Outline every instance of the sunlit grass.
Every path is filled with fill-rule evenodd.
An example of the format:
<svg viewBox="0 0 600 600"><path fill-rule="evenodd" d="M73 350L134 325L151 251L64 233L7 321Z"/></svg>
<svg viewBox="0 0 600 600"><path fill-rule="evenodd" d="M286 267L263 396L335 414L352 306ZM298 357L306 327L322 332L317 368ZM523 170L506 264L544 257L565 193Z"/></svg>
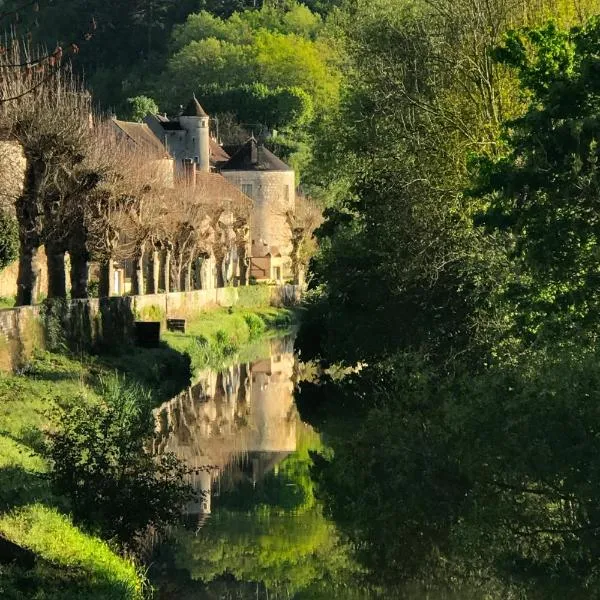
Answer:
<svg viewBox="0 0 600 600"><path fill-rule="evenodd" d="M38 563L32 572L26 574L35 589L35 580L39 578L44 582L44 587L34 592L33 598L81 598L134 600L143 598L143 580L133 562L118 556L104 541L84 533L74 526L68 517L51 508L38 504L32 504L0 516L0 532L16 543L35 552L38 557ZM6 570L7 583L0 584L5 587L3 598L10 597L23 574ZM59 566L63 574L58 579L48 577L49 571ZM65 575L69 575L67 587L63 587Z"/></svg>
<svg viewBox="0 0 600 600"><path fill-rule="evenodd" d="M233 361L244 347L260 340L261 336L273 331L280 331L292 328L294 320L293 311L269 307L260 309L221 309L199 314L186 323L186 334L171 332L164 333L163 338L169 346L190 356L192 369L196 371L207 367L219 368Z"/></svg>

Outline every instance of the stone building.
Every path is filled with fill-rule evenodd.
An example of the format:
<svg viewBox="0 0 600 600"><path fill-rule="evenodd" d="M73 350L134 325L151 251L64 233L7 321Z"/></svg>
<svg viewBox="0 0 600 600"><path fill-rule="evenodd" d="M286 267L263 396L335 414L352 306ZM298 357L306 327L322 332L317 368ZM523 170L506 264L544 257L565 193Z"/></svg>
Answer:
<svg viewBox="0 0 600 600"><path fill-rule="evenodd" d="M295 174L293 170L253 137L240 147L228 148L229 154L210 133L210 118L194 96L178 118L170 119L163 115L148 115L144 121L145 126L153 133L173 159L176 166L176 175L181 178L189 178L189 166L193 165L196 171L218 173L253 201L253 209L251 214L249 243L250 277L258 281L281 281L291 277L291 232L287 216L295 208Z"/></svg>

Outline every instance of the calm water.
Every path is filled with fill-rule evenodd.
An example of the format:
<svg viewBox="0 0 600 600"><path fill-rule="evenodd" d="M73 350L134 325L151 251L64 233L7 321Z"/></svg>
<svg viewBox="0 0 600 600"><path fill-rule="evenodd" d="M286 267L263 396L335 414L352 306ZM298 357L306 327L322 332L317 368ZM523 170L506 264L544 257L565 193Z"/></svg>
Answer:
<svg viewBox="0 0 600 600"><path fill-rule="evenodd" d="M201 373L196 384L155 411L156 427L155 452L171 451L195 471L190 480L198 494L198 501L187 505L185 525L174 532L173 540L160 546L152 567L153 577L160 586L159 598L195 599L314 600L373 598L356 583L361 573L349 551L340 540L334 525L324 517L311 480L309 450L323 450L319 436L299 418L294 401L294 387L297 365L293 350L293 337L267 341L258 358L234 365L220 372L208 371ZM441 600L446 596L410 593L411 600Z"/></svg>

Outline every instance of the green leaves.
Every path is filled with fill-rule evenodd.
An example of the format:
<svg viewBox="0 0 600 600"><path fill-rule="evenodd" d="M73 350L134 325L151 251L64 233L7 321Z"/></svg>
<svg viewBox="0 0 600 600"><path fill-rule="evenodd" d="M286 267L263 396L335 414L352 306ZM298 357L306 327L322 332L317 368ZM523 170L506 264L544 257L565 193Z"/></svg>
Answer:
<svg viewBox="0 0 600 600"><path fill-rule="evenodd" d="M573 322L584 328L596 327L596 319L591 316L599 309L596 286L600 278L598 262L600 235L598 157L600 99L596 74L597 58L594 52L600 42L600 20L592 19L584 27L565 32L550 24L538 30L527 29L509 34L504 44L494 54L496 59L515 70L523 89L532 100L524 116L506 123L506 155L498 159L481 158L476 171L476 189L490 203L487 212L478 220L491 228L508 232L514 240L513 257L521 271L522 286L511 301L529 306L529 331L537 331L549 307L554 315L550 321Z"/></svg>
<svg viewBox="0 0 600 600"><path fill-rule="evenodd" d="M105 537L116 537L121 544L135 547L136 537L150 526L160 529L178 518L185 503L193 497L192 489L185 480L188 470L174 457L167 454L154 458L149 451L153 428L150 395L138 386L125 383L116 376L102 381L101 388L102 401L96 402L79 399L58 409L54 415L57 429L48 433L47 456L52 462L51 480L57 491L69 498L75 518L98 527Z"/></svg>
<svg viewBox="0 0 600 600"><path fill-rule="evenodd" d="M18 258L19 246L18 224L16 218L4 211L0 209L0 271Z"/></svg>

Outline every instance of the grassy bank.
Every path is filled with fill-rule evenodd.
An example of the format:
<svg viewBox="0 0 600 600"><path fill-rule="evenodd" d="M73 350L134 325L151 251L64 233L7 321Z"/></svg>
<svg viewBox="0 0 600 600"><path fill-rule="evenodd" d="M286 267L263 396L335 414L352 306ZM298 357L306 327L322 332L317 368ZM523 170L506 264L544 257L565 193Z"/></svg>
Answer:
<svg viewBox="0 0 600 600"><path fill-rule="evenodd" d="M166 332L163 337L169 347L188 356L193 371L208 367L217 368L235 360L242 348L254 342L267 334L281 332L292 329L294 322L294 313L288 310L268 307L257 309L220 309L202 313L187 322L186 334Z"/></svg>
<svg viewBox="0 0 600 600"><path fill-rule="evenodd" d="M47 411L56 398L75 397L83 393L90 399L94 394L93 375L88 366L70 358L48 353L38 353L21 375L0 376L0 514L0 534L15 543L34 552L36 559L33 569L15 565L0 565L0 597L8 599L35 599L44 600L86 598L135 600L142 597L144 581L131 561L121 558L104 542L82 531L74 525L68 516L68 509L62 499L53 497L45 476L48 467L38 452Z"/></svg>
<svg viewBox="0 0 600 600"><path fill-rule="evenodd" d="M234 360L242 354L244 360L251 359L244 350L260 353L260 341L276 330L282 331L293 325L293 314L280 308L234 309L222 309L200 314L188 320L186 334L164 333L161 347L152 349L127 347L109 356L70 356L39 351L18 374L0 376L0 535L34 552L37 558L34 568L0 564L0 597L47 600L77 598L135 599L143 597L144 579L131 561L121 558L107 544L73 524L64 499L54 497L45 478L48 466L39 453L43 430L48 420L47 413L57 399L79 398L87 402L96 396L99 377L117 370L127 378L150 388L157 403L170 398L189 383L192 368L216 367Z"/></svg>

